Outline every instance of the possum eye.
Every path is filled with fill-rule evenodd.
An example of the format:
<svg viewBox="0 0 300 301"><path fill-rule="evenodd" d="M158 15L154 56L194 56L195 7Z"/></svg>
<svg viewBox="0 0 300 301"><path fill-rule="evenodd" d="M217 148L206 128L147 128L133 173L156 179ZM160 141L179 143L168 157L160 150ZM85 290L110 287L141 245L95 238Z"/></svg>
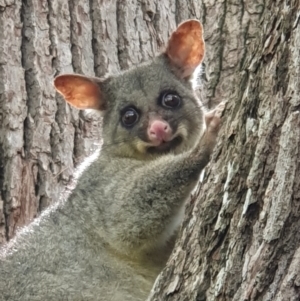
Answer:
<svg viewBox="0 0 300 301"><path fill-rule="evenodd" d="M121 114L121 118L122 124L126 127L130 127L137 123L139 119L139 113L133 108L127 108L123 110L122 110Z"/></svg>
<svg viewBox="0 0 300 301"><path fill-rule="evenodd" d="M161 105L166 108L171 109L177 108L179 107L181 103L181 99L180 96L175 93L168 93L170 92L163 94L161 100Z"/></svg>

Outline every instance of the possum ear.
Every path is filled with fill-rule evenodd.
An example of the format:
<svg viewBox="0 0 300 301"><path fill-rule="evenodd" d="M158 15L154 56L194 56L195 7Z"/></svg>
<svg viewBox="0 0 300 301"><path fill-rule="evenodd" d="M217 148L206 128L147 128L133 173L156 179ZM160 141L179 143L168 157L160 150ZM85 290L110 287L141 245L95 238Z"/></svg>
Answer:
<svg viewBox="0 0 300 301"><path fill-rule="evenodd" d="M203 30L202 26L200 22L196 20L189 20L180 24L177 28L172 34L169 40L166 52L167 57L168 57L171 64L178 69L182 78L185 78L193 74L194 71L199 65L203 60L205 51L205 45L203 37Z"/></svg>
<svg viewBox="0 0 300 301"><path fill-rule="evenodd" d="M76 74L66 74L58 76L54 79L54 85L56 89L64 98L70 104L78 109L90 109L103 110L107 107L101 92L101 83L99 79L84 76Z"/></svg>

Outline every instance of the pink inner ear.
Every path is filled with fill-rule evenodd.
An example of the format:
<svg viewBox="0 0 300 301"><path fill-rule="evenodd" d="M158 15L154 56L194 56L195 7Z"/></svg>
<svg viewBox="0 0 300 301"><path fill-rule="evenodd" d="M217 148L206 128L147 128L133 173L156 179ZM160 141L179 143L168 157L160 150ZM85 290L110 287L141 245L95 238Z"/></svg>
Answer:
<svg viewBox="0 0 300 301"><path fill-rule="evenodd" d="M204 56L205 48L203 37L203 31L202 26L200 22L196 20L189 20L179 25L177 29L173 32L169 41L166 53L168 56L172 64L180 68L182 73L181 76L184 77L191 75L197 67L202 61Z"/></svg>
<svg viewBox="0 0 300 301"><path fill-rule="evenodd" d="M81 75L77 75L71 74L72 75L65 74L67 75L62 75L55 78L54 83L55 87L60 94L62 94L66 101L76 108L81 109L95 109L104 110L104 104L99 85L92 79Z"/></svg>

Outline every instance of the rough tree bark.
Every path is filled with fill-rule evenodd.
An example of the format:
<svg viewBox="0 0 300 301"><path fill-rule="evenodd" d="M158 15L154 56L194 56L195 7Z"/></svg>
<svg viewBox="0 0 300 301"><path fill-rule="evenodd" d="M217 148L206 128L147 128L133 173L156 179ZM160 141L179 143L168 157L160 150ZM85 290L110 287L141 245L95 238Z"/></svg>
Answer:
<svg viewBox="0 0 300 301"><path fill-rule="evenodd" d="M285 1L203 1L201 3L201 18L204 24L207 47L206 67L206 76L209 80L205 89L208 99L212 101L228 100L227 108L218 144L200 190L187 207L187 214L176 246L167 266L159 277L149 300L170 300L175 301L226 300L239 301L252 300L293 301L300 300L300 81L300 4L299 0Z"/></svg>
<svg viewBox="0 0 300 301"><path fill-rule="evenodd" d="M300 59L299 0L283 1L260 0L240 1L176 0L87 1L33 0L0 0L0 241L4 242L13 236L17 226L26 224L51 202L57 199L62 188L72 177L74 167L96 148L100 140L100 121L87 113L81 113L65 104L54 92L52 80L55 75L65 72L75 72L99 76L120 71L151 57L164 46L168 36L178 23L189 18L197 18L203 22L207 47L202 93L209 107L223 99L228 101L222 130L212 163L207 170L203 183L188 205L186 217L175 249L166 268L158 279L150 300L298 300L300 293L300 234L299 230L300 173L300 99Z"/></svg>
<svg viewBox="0 0 300 301"><path fill-rule="evenodd" d="M200 17L200 8L196 0L185 4L184 0L175 2L170 0L159 1L133 0L129 1L77 0L64 1L56 0L0 0L0 179L0 244L10 239L18 227L28 223L44 208L59 197L60 192L73 175L74 167L97 148L100 142L100 121L91 114L71 108L55 93L52 82L54 77L60 73L73 72L89 75L103 76L109 73L115 73L152 57L163 47L170 33L182 19Z"/></svg>

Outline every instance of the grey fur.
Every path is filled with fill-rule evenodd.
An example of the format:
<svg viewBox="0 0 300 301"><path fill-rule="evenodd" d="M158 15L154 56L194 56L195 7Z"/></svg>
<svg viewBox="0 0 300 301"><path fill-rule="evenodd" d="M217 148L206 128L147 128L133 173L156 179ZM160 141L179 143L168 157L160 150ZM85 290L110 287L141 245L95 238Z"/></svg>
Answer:
<svg viewBox="0 0 300 301"><path fill-rule="evenodd" d="M55 300L141 301L146 299L157 276L163 267L173 247L175 234L182 217L184 203L197 181L200 173L207 163L215 143L220 120L220 107L208 115L206 132L202 135L204 128L204 115L200 103L194 95L190 82L177 76L164 53L149 63L142 65L115 77L111 77L103 81L96 80L104 96L106 109L103 113L103 136L104 142L100 153L80 177L75 188L67 199L63 198L44 213L30 225L22 230L0 253L0 300L26 301ZM136 146L139 142L138 133L142 132L151 114L156 114L173 120L182 131L182 143L167 152L150 153L137 151ZM120 125L120 110L127 104L135 105L143 112L138 126L129 130ZM158 106L157 99L163 89L176 91L182 98L183 105L180 110L168 111Z"/></svg>

